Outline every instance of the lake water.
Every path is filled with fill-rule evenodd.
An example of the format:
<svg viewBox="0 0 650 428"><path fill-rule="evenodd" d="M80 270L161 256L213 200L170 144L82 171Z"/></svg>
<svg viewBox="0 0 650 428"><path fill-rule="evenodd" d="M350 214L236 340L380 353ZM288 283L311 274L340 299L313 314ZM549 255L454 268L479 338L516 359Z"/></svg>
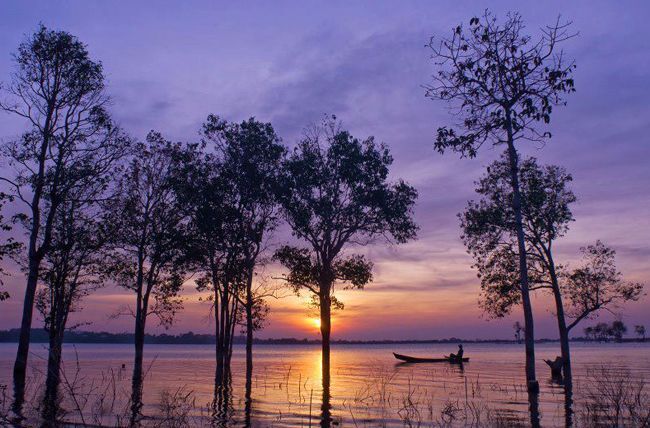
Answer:
<svg viewBox="0 0 650 428"><path fill-rule="evenodd" d="M334 345L332 351L330 402L332 424L340 426L486 426L527 424L529 408L524 379L524 347L516 344L477 344L467 343L464 351L471 361L461 366L445 364L398 364L391 352L420 356L441 356L455 351L456 345ZM208 345L145 345L145 356L148 369L144 389L144 414L156 421L171 413L190 425L211 425L219 418L223 425L280 426L318 426L321 415L322 390L320 346L307 345L255 345L250 407L246 408L244 347L238 346L234 349L231 387L217 392L215 401L214 372L214 348ZM70 420L80 420L72 408L78 405L86 416L84 420L110 425L117 422L110 413L119 414L126 406L130 385L132 347L127 345L79 344L65 346L64 359L68 388L74 388L83 399L81 404L66 403ZM650 342L617 344L572 343L574 375L574 410L577 427L588 417L595 393L607 387L632 386L645 395L649 392L639 381L650 380ZM542 360L560 354L557 342L536 345L537 371L541 389L539 400L542 426L565 426L565 404L564 389L550 379L550 371ZM31 357L30 388L35 403L45 365L46 349L44 344L33 344ZM11 385L11 370L16 344L0 344L0 384Z"/></svg>

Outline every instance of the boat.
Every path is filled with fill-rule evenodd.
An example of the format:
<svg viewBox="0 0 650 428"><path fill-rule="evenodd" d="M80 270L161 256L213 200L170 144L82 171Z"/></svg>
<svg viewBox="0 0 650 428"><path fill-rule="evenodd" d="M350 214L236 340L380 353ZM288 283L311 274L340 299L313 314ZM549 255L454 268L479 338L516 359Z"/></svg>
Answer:
<svg viewBox="0 0 650 428"><path fill-rule="evenodd" d="M422 358L414 357L393 353L396 359L406 362L411 363L437 363L446 362L451 363L458 364L469 361L469 357L463 357L462 359L454 358L449 358L448 356L441 358Z"/></svg>

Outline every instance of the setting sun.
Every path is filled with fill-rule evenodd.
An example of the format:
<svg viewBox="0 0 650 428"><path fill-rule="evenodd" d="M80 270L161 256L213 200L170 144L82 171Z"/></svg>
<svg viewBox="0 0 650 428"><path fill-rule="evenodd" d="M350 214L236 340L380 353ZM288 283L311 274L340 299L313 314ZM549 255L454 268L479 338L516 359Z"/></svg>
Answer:
<svg viewBox="0 0 650 428"><path fill-rule="evenodd" d="M321 322L319 318L308 318L308 321L310 324L318 329L320 329L321 326Z"/></svg>

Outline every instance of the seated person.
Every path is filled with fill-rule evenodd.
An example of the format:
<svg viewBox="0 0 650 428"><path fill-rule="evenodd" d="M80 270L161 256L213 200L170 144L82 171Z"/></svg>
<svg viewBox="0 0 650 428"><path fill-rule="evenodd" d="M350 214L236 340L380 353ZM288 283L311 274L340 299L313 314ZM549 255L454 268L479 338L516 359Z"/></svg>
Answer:
<svg viewBox="0 0 650 428"><path fill-rule="evenodd" d="M459 344L458 347L459 348L457 354L451 353L449 356L450 359L462 359L464 353L462 344Z"/></svg>

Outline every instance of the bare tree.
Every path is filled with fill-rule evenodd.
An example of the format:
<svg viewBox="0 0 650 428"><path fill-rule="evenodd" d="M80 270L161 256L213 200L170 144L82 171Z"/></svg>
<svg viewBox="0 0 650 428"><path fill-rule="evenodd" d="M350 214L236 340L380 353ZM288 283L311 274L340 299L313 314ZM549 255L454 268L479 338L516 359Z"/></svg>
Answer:
<svg viewBox="0 0 650 428"><path fill-rule="evenodd" d="M15 408L19 413L23 401L25 377L34 302L41 263L50 249L54 220L57 211L69 193L80 182L91 179L98 174L105 173L116 158L121 156L124 140L118 137L119 131L111 122L105 110L108 99L104 93L104 77L101 63L91 60L85 45L67 32L53 31L41 26L36 32L20 44L14 58L16 69L9 84L2 87L8 98L0 102L0 109L24 119L29 127L20 140L3 147L3 153L14 171L0 178L9 185L13 196L27 205L27 212L22 219L28 233L27 260L27 279L19 344L14 368Z"/></svg>
<svg viewBox="0 0 650 428"><path fill-rule="evenodd" d="M533 315L529 294L528 264L522 218L522 204L518 178L519 162L517 145L523 141L544 142L551 134L547 132L540 132L538 122L549 123L553 106L564 104L563 95L574 91L572 72L575 66L572 61L566 61L558 45L572 36L568 32L569 24L556 23L543 29L540 39L535 40L524 32L525 26L519 13L509 13L502 24L487 10L482 16L470 19L468 29L460 25L453 29L452 36L436 41L432 38L429 44L437 67L432 84L425 86L427 97L448 102L454 106L464 132L445 127L438 128L435 149L442 153L449 149L464 156L475 157L482 144L505 145L508 154L512 195L511 202L514 213L517 236L521 296L524 313L526 352L526 374L529 390L537 391L539 387L535 374L534 335Z"/></svg>

